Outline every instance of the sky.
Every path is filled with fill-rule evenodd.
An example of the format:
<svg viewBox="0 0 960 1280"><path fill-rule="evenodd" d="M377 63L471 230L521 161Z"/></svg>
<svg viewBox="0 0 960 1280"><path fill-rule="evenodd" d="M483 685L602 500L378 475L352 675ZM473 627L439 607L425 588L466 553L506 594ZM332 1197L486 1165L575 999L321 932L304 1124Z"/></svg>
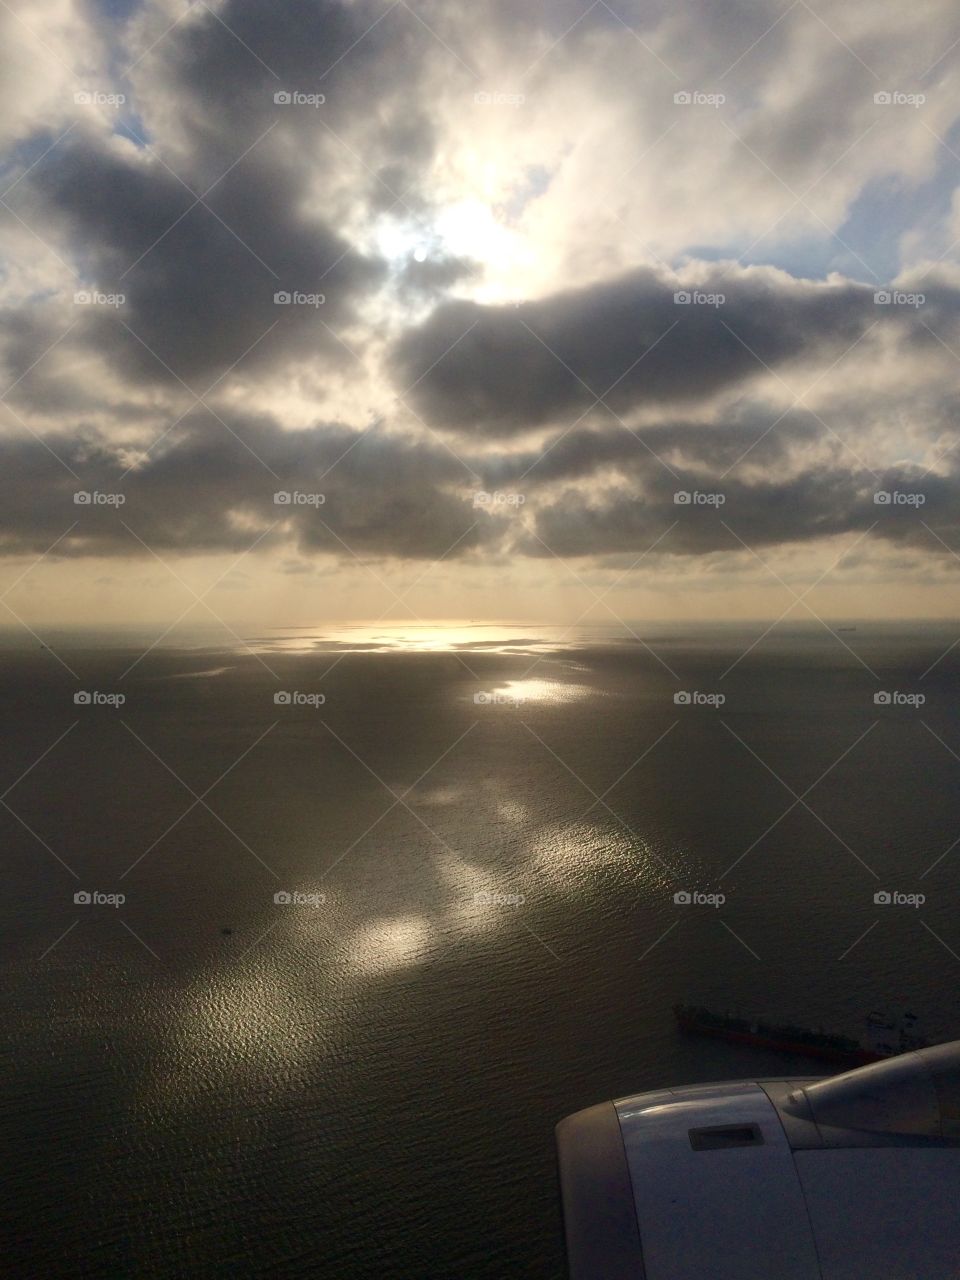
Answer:
<svg viewBox="0 0 960 1280"><path fill-rule="evenodd" d="M0 620L37 637L52 626L222 625L232 630L339 623L712 621L952 618L957 615L960 473L956 432L960 363L960 14L949 0L649 1L385 0L8 0L0 12Z"/></svg>

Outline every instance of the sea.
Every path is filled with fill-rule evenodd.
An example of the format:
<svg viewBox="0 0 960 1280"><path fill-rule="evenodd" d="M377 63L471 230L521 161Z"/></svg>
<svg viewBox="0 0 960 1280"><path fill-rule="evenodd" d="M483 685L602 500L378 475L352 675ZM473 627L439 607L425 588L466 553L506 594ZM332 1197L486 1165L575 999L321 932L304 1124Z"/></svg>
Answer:
<svg viewBox="0 0 960 1280"><path fill-rule="evenodd" d="M0 637L0 1029L0 1210L4 1272L15 1276L549 1278L566 1275L553 1128L562 1117L600 1101L697 1081L824 1073L818 1063L680 1033L671 1010L677 1002L859 1036L873 1011L909 1011L932 1042L959 1037L960 633L948 624L653 626L638 622L622 628L427 625L283 628L241 637L9 632Z"/></svg>

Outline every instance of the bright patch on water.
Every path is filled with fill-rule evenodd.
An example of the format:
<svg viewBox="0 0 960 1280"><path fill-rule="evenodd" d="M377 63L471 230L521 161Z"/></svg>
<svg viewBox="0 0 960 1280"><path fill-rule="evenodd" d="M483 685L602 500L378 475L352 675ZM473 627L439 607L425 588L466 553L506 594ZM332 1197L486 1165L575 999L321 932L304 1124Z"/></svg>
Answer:
<svg viewBox="0 0 960 1280"><path fill-rule="evenodd" d="M509 681L498 687L508 699L521 703L551 703L568 702L590 696L592 690L586 685L548 679L521 679Z"/></svg>

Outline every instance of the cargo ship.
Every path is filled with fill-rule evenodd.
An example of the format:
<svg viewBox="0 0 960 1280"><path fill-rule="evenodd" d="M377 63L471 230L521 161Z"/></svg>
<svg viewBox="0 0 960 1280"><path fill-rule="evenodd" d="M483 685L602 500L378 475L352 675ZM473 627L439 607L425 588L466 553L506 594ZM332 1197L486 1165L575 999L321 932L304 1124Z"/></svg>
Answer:
<svg viewBox="0 0 960 1280"><path fill-rule="evenodd" d="M788 1024L773 1024L715 1012L700 1006L676 1004L673 1011L681 1030L760 1048L795 1054L841 1064L864 1065L927 1046L928 1042L917 1034L915 1014L905 1013L897 1020L877 1011L868 1016L866 1043L844 1035Z"/></svg>

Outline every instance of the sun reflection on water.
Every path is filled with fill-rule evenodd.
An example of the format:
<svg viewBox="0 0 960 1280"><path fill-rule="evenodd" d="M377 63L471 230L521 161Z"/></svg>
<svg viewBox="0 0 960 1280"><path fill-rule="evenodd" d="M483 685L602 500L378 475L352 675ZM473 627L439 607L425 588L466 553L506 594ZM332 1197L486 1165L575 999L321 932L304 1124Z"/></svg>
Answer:
<svg viewBox="0 0 960 1280"><path fill-rule="evenodd" d="M434 932L430 920L423 916L410 915L394 919L377 919L362 927L351 939L348 945L348 953L351 969L362 974L381 975L409 966L423 959L429 951Z"/></svg>
<svg viewBox="0 0 960 1280"><path fill-rule="evenodd" d="M555 703L572 701L590 696L592 691L589 686L581 683L571 683L556 679L522 679L510 680L496 687L502 690L506 698L519 704L532 703Z"/></svg>
<svg viewBox="0 0 960 1280"><path fill-rule="evenodd" d="M563 954L565 943L558 922L568 918L570 903L602 896L617 901L624 893L665 894L671 883L653 844L602 819L584 817L574 823L533 819L530 807L501 784L472 792L472 810L483 834L467 854L440 841L417 852L433 866L415 897L408 894L401 879L372 905L359 896L328 893L318 908L281 907L246 950L202 976L183 995L178 1017L170 1025L168 1043L158 1059L153 1088L189 1107L198 1101L193 1082L196 1065L234 1074L289 1071L330 1052L330 1033L317 1000L319 990L334 992L352 1000L390 978L445 959L460 945L480 945L484 939L541 937L546 950ZM432 821L463 796L458 786L425 788L411 803ZM556 680L527 680L514 685L549 701L570 687Z"/></svg>
<svg viewBox="0 0 960 1280"><path fill-rule="evenodd" d="M336 624L282 628L251 641L252 646L264 651L302 653L327 650L353 652L431 652L470 651L500 653L564 652L581 644L614 638L612 628L597 626L566 626L558 625L439 621L419 624Z"/></svg>

